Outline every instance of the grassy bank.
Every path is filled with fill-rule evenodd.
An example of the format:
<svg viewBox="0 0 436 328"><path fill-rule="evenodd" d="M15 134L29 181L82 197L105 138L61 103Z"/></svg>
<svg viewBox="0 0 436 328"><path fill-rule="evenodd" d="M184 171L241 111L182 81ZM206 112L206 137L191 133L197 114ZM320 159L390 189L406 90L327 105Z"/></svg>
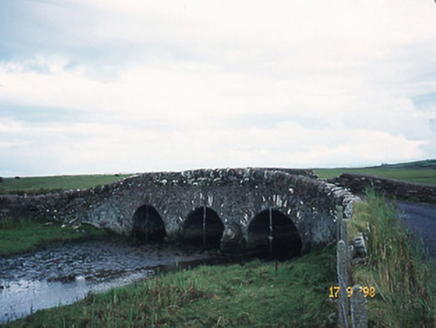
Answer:
<svg viewBox="0 0 436 328"><path fill-rule="evenodd" d="M354 282L364 286L375 286L377 297L368 302L369 319L372 326L377 327L436 327L436 282L435 267L423 249L422 242L416 238L411 238L411 234L405 227L403 221L398 219L398 212L396 208L382 197L376 197L373 191L369 191L366 202L356 204L353 220L349 221L350 236L355 236L357 231L366 233L369 256L367 265L353 266L352 273Z"/></svg>
<svg viewBox="0 0 436 328"><path fill-rule="evenodd" d="M131 175L73 175L71 176L60 176L38 177L7 178L3 178L3 180L0 184L0 194L21 194L25 193L29 194L38 194L48 192L72 189L80 189L89 188L117 181L129 176Z"/></svg>
<svg viewBox="0 0 436 328"><path fill-rule="evenodd" d="M335 281L335 250L331 247L323 250L316 250L296 260L278 263L277 270L275 263L264 263L258 260L241 265L201 266L188 271L174 272L154 277L123 288L118 288L104 294L90 294L83 300L71 305L49 310L39 311L27 318L12 322L6 327L180 327L330 327L328 316L335 312L335 306L328 298L328 289Z"/></svg>
<svg viewBox="0 0 436 328"><path fill-rule="evenodd" d="M0 222L0 255L1 257L28 252L32 252L55 243L62 242L80 241L82 240L100 237L107 235L106 231L97 229L90 225L84 224L80 226L64 226L62 222L43 220L38 220L23 219L19 220L6 220Z"/></svg>
<svg viewBox="0 0 436 328"><path fill-rule="evenodd" d="M317 175L322 178L330 179L339 176L343 173L356 173L389 178L411 182L429 184L436 184L436 160L426 160L428 161L423 161L400 164L384 165L374 167L356 168L344 168L322 169L314 169Z"/></svg>

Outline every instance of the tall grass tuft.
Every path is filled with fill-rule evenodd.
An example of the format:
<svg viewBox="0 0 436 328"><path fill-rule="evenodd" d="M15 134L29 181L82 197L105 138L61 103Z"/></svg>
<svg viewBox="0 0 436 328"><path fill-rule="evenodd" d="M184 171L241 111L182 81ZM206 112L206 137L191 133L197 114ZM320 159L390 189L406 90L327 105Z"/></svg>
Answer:
<svg viewBox="0 0 436 328"><path fill-rule="evenodd" d="M374 190L368 190L366 194L366 201L356 205L355 212L355 220L351 220L350 224L357 226L366 234L369 259L367 268L356 268L353 273L355 283L368 286L375 286L379 297L373 304L373 320L383 326L402 327L435 327L436 310L435 299L436 286L434 265L426 254L421 239L413 238L410 232L405 226L403 218L393 202L375 194Z"/></svg>

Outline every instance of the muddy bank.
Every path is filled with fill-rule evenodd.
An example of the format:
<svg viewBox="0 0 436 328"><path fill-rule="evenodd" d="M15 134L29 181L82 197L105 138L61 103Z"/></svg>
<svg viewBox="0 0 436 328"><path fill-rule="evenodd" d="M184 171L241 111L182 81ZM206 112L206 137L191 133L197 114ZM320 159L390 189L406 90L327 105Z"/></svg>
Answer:
<svg viewBox="0 0 436 328"><path fill-rule="evenodd" d="M68 244L54 247L34 253L0 259L0 324L25 316L37 310L68 304L84 298L88 292L102 292L114 287L125 285L154 274L156 270L167 271L191 263L195 264L213 260L219 257L215 251L203 251L197 248L184 248L168 245L137 245L133 241L104 239Z"/></svg>
<svg viewBox="0 0 436 328"><path fill-rule="evenodd" d="M29 254L0 259L0 280L42 280L68 282L78 276L88 279L98 279L126 272L130 272L175 263L210 258L210 252L202 252L198 249L190 248L182 248L166 245L138 245L132 242L106 239L67 244Z"/></svg>

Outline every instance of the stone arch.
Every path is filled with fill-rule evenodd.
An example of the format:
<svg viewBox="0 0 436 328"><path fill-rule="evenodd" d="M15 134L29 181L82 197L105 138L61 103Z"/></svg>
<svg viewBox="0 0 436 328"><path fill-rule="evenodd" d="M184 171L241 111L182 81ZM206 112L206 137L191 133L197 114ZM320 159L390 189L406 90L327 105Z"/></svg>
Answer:
<svg viewBox="0 0 436 328"><path fill-rule="evenodd" d="M165 225L161 217L158 212L153 206L149 205L141 205L135 212L133 216L133 225L132 234L138 241L145 242L162 242L166 236Z"/></svg>
<svg viewBox="0 0 436 328"><path fill-rule="evenodd" d="M247 230L247 248L263 256L282 259L301 255L302 245L302 240L300 234L291 219L280 211L271 208L258 212L250 221Z"/></svg>
<svg viewBox="0 0 436 328"><path fill-rule="evenodd" d="M196 208L189 213L182 225L183 239L189 243L199 245L216 247L220 247L222 237L224 230L224 224L216 212L210 208L205 206L201 206Z"/></svg>

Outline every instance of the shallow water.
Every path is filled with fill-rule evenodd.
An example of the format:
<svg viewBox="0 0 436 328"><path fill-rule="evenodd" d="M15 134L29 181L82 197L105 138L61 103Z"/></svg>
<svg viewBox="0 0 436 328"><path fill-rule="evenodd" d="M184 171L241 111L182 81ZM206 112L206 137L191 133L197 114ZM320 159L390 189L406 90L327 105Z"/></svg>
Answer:
<svg viewBox="0 0 436 328"><path fill-rule="evenodd" d="M200 260L206 260L211 258L209 253L187 248L181 249L169 246L157 245L136 245L132 242L107 240L99 240L59 246L29 254L0 259L0 324L20 318L38 310L72 303L83 298L90 292L103 292L117 286L125 285L153 274L155 269L162 266L169 267Z"/></svg>

